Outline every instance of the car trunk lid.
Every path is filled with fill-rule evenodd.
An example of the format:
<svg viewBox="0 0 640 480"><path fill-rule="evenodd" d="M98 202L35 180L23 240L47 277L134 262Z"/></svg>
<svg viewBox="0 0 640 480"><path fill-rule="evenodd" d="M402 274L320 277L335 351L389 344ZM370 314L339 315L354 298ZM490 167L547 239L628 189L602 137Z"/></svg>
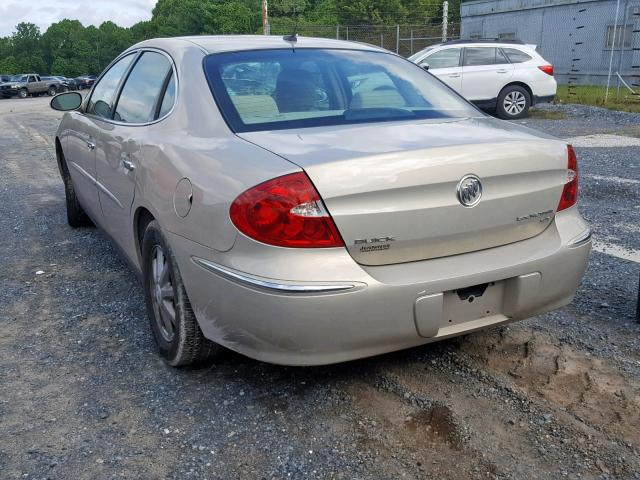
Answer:
<svg viewBox="0 0 640 480"><path fill-rule="evenodd" d="M363 265L380 265L441 257L494 247L526 239L541 233L551 222L566 178L567 154L565 144L522 127L492 119L475 119L371 124L350 126L243 133L239 136L287 159L304 169L316 187L354 259ZM473 207L463 207L457 192L458 183L467 175L476 176L481 181L482 193L480 201Z"/></svg>

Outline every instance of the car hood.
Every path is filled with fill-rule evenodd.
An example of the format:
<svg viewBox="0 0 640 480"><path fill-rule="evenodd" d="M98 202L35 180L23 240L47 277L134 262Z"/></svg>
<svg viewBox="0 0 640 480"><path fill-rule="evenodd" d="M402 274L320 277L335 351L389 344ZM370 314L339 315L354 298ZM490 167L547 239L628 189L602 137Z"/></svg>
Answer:
<svg viewBox="0 0 640 480"><path fill-rule="evenodd" d="M0 86L18 86L23 85L19 82L2 82L1 84L0 82Z"/></svg>

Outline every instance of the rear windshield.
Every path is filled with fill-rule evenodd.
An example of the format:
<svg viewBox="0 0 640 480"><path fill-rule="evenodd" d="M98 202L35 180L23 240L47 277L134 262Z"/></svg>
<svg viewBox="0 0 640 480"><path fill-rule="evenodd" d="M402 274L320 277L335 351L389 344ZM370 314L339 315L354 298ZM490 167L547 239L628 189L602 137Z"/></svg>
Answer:
<svg viewBox="0 0 640 480"><path fill-rule="evenodd" d="M204 63L206 74L218 105L233 131L241 132L394 121L439 118L458 118L482 115L477 110L439 81L413 63L388 53L351 50L324 49L277 49L222 53L208 56Z"/></svg>

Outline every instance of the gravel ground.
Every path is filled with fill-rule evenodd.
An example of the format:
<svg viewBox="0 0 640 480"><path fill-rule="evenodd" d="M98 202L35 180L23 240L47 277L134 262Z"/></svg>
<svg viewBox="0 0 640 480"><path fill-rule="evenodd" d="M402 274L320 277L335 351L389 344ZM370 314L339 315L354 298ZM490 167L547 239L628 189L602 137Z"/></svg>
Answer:
<svg viewBox="0 0 640 480"><path fill-rule="evenodd" d="M65 220L62 184L55 163L52 137L60 115L46 108L47 99L0 100L0 281L0 320L4 333L0 338L0 479L100 479L123 478L266 479L529 478L552 479L565 478L640 479L640 325L633 322L640 263L640 147L601 136L577 148L582 174L581 209L595 230L596 246L584 281L575 301L564 309L519 323L397 353L329 367L287 368L268 365L230 353L222 362L203 369L168 369L156 354L147 323L140 285L110 244L96 229L70 229ZM520 122L563 137L605 134L638 135L639 116L580 106L542 106L565 113L564 120L529 119Z"/></svg>

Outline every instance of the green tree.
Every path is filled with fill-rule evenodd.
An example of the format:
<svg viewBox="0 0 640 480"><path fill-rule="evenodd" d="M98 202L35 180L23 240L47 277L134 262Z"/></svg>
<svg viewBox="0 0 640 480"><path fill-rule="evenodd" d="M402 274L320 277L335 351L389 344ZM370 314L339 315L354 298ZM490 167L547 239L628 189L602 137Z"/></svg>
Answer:
<svg viewBox="0 0 640 480"><path fill-rule="evenodd" d="M16 27L16 31L11 35L12 55L16 61L17 71L45 73L48 72L46 66L41 48L41 36L39 28L34 23L21 22Z"/></svg>
<svg viewBox="0 0 640 480"><path fill-rule="evenodd" d="M131 39L133 43L137 43L141 41L157 37L158 36L158 32L156 24L150 20L148 21L142 21L135 24L129 28Z"/></svg>
<svg viewBox="0 0 640 480"><path fill-rule="evenodd" d="M336 1L336 10L340 23L350 25L364 25L397 24L405 22L408 12L401 0L354 0L346 1Z"/></svg>
<svg viewBox="0 0 640 480"><path fill-rule="evenodd" d="M259 31L261 24L261 12L250 8L241 2L233 1L231 2L222 2L210 3L206 5L203 21L203 28L202 33L209 34L253 34Z"/></svg>
<svg viewBox="0 0 640 480"><path fill-rule="evenodd" d="M94 54L85 27L77 20L65 19L51 25L44 34L41 41L45 60L52 74L73 77L86 73L91 70Z"/></svg>
<svg viewBox="0 0 640 480"><path fill-rule="evenodd" d="M110 21L102 23L99 27L95 36L93 45L97 61L97 67L96 72L100 72L116 57L123 51L134 43L130 30L119 26Z"/></svg>
<svg viewBox="0 0 640 480"><path fill-rule="evenodd" d="M152 12L152 21L156 26L158 35L165 36L197 35L203 31L204 19L209 2L201 0L158 0Z"/></svg>

